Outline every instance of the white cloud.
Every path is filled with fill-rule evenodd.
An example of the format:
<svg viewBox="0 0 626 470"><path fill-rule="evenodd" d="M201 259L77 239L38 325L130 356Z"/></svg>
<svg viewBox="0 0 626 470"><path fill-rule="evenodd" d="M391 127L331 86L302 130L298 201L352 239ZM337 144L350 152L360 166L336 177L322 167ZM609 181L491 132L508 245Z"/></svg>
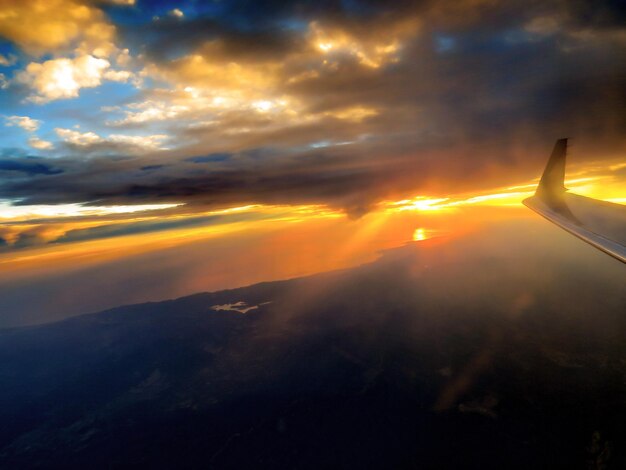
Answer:
<svg viewBox="0 0 626 470"><path fill-rule="evenodd" d="M168 139L168 136L163 134L144 136L134 136L111 134L108 138L109 142L117 143L149 149L165 149L162 145L164 141Z"/></svg>
<svg viewBox="0 0 626 470"><path fill-rule="evenodd" d="M55 131L60 138L65 142L76 147L90 147L98 145L117 145L131 148L130 151L135 150L158 150L165 149L163 143L168 139L168 135L156 134L158 135L136 136L117 134L112 134L107 137L103 137L93 132L81 132L69 129L61 128L56 128Z"/></svg>
<svg viewBox="0 0 626 470"><path fill-rule="evenodd" d="M72 145L79 146L87 146L96 144L101 143L105 141L102 137L92 132L87 132L83 133L69 129L60 128L56 128L55 131L60 138L66 142Z"/></svg>
<svg viewBox="0 0 626 470"><path fill-rule="evenodd" d="M40 127L41 121L31 118L27 116L14 116L5 117L6 121L6 126L16 126L21 128L28 132L35 132Z"/></svg>
<svg viewBox="0 0 626 470"><path fill-rule="evenodd" d="M367 107L359 106L344 108L324 113L327 116L333 117L338 119L343 120L354 122L360 122L366 119L377 115L378 111L376 109Z"/></svg>
<svg viewBox="0 0 626 470"><path fill-rule="evenodd" d="M103 76L107 80L118 82L127 82L133 75L131 72L122 70L119 71L115 70L107 70Z"/></svg>
<svg viewBox="0 0 626 470"><path fill-rule="evenodd" d="M9 86L9 82L4 74L0 73L0 89L5 89Z"/></svg>
<svg viewBox="0 0 626 470"><path fill-rule="evenodd" d="M177 8L170 10L168 13L170 16L178 18L183 18L184 16L184 15L183 11Z"/></svg>
<svg viewBox="0 0 626 470"><path fill-rule="evenodd" d="M107 70L110 66L109 61L89 55L85 55L72 59L64 58L48 60L42 63L30 63L25 70L16 74L16 81L30 87L34 93L27 99L36 103L44 103L54 100L78 97L80 88L92 88L100 85Z"/></svg>
<svg viewBox="0 0 626 470"><path fill-rule="evenodd" d="M124 111L125 117L121 119L107 122L108 125L115 126L122 126L130 124L139 124L148 122L159 121L176 118L183 113L190 110L190 106L178 105L170 103L150 101L145 102L137 103L129 106L138 111Z"/></svg>
<svg viewBox="0 0 626 470"><path fill-rule="evenodd" d="M53 148L53 144L51 142L43 140L33 136L28 140L28 144L32 147L39 150L46 150L51 149Z"/></svg>

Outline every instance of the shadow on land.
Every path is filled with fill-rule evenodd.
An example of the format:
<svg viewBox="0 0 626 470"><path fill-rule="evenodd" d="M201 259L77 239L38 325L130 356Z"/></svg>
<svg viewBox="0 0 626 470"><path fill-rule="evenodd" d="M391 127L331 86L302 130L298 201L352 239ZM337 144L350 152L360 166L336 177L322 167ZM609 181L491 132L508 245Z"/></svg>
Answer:
<svg viewBox="0 0 626 470"><path fill-rule="evenodd" d="M417 243L384 253L378 261L354 269L159 302L122 307L46 325L0 330L0 466L7 468L112 468L134 466L161 468L621 468L626 466L626 294L623 265L567 236L532 249L532 241L517 240L516 251L509 246L519 227L509 227L488 240L479 237L447 243ZM493 244L498 237L508 243Z"/></svg>

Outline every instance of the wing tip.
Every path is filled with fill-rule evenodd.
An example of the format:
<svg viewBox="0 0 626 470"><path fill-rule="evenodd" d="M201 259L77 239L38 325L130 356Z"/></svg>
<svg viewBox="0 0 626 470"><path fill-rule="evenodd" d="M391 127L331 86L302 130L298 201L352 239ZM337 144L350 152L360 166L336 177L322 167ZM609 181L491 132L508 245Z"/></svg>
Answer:
<svg viewBox="0 0 626 470"><path fill-rule="evenodd" d="M565 167L568 143L569 137L557 139L536 191L536 195L540 197L545 196L555 196L561 194L568 189L564 187Z"/></svg>

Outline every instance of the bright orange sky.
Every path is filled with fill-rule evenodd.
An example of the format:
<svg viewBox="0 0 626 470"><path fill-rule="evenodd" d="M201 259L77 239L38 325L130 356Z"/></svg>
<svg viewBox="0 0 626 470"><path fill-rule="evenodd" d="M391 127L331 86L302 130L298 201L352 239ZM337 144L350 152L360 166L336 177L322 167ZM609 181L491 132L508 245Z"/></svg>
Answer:
<svg viewBox="0 0 626 470"><path fill-rule="evenodd" d="M411 237L406 235L418 227L413 218L430 217L460 227L464 225L455 219L463 219L461 208L469 207L498 207L521 210L521 200L533 194L537 180L487 191L439 196L416 196L398 200L381 201L365 216L351 220L343 211L320 205L300 206L259 204L209 211L187 208L185 204L120 206L103 206L59 205L6 207L0 215L3 225L3 236L14 249L5 252L0 262L7 270L16 271L23 266L37 266L52 263L67 263L78 257L80 263L132 255L210 238L230 237L234 234L280 229L328 220L345 227L359 226L360 239L383 230L401 234L394 239L396 244ZM597 164L591 166L573 165L566 183L572 192L618 203L626 201L625 182L617 173L624 166L614 162L604 162L604 166ZM20 237L36 235L38 242L20 248ZM393 230L385 226L393 223ZM424 227L429 230L442 227ZM343 261L332 265L342 265Z"/></svg>

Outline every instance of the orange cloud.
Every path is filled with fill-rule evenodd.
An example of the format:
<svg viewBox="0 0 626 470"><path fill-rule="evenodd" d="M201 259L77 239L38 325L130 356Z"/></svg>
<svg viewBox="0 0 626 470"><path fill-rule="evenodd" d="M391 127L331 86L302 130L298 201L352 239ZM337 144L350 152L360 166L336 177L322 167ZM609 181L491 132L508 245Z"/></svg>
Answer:
<svg viewBox="0 0 626 470"><path fill-rule="evenodd" d="M73 46L78 47L86 53L92 53L98 56L105 56L114 49L113 40L115 33L115 27L108 22L102 11L88 2L77 0L0 0L0 35L15 43L26 52L33 55L39 55L47 53L55 53Z"/></svg>

